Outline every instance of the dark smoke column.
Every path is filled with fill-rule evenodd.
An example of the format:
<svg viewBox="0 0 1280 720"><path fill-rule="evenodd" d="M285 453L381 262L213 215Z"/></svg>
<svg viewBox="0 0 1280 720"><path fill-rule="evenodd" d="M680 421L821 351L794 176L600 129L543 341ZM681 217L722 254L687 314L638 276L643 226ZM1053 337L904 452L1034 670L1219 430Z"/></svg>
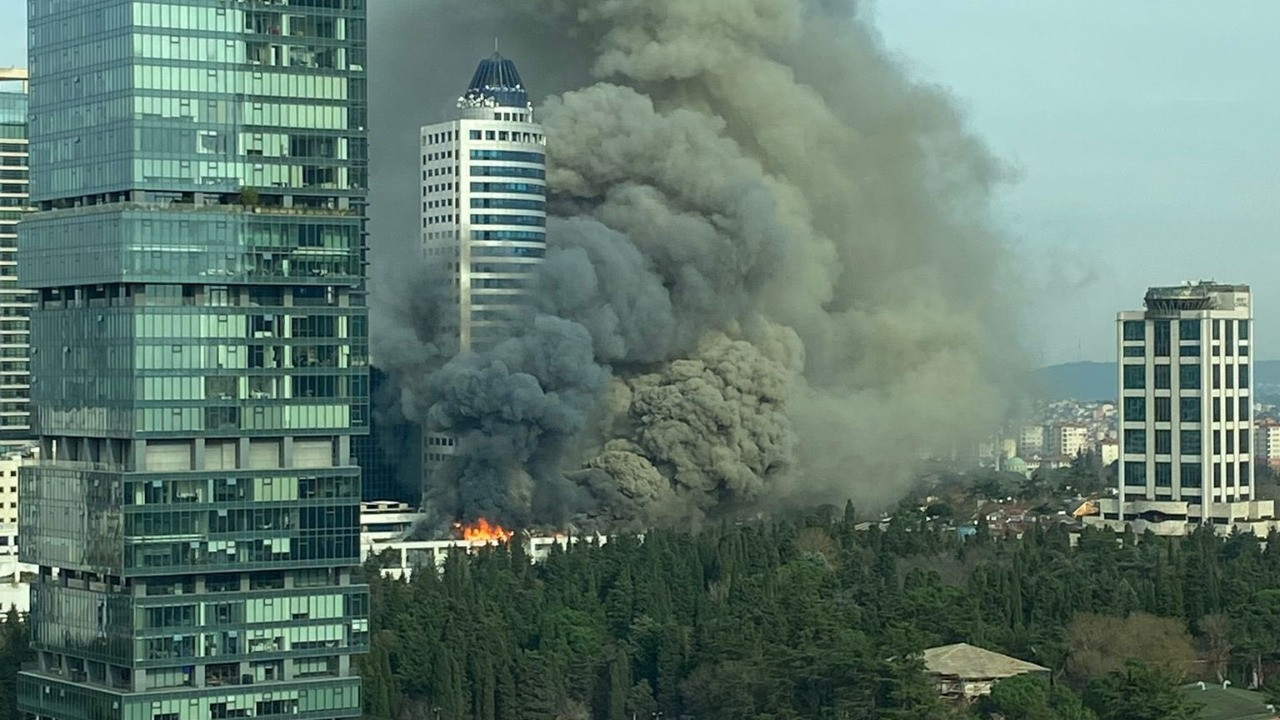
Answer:
<svg viewBox="0 0 1280 720"><path fill-rule="evenodd" d="M537 107L548 137L549 239L528 303L534 315L496 343L459 353L463 299L453 314L446 293L476 292L475 257L461 258L462 242L446 243L448 276L435 281L401 256L382 283L376 355L399 379L404 417L459 439L441 473L429 479L427 506L443 519L486 517L508 526L619 527L727 519L853 497L861 508L892 506L913 483L923 456L940 456L982 440L1004 415L1012 378L1022 377L1018 277L1004 238L989 216L991 190L1006 178L1004 167L970 134L945 94L916 84L883 47L860 0L434 0L429 15L416 3L373 3L388 15L378 42L392 67L439 68L457 58L459 44L496 33L524 43L521 59L550 94ZM471 167L538 168L510 157L473 160L439 163L469 177L427 176L428 183L538 183L537 179L471 177ZM488 64L476 89L481 114L507 111L496 95L516 84ZM419 166L401 152L384 160L401 171L395 194ZM499 215L466 205L434 205L432 215ZM463 201L462 190L446 188L437 200ZM430 232L462 230L455 221Z"/></svg>
<svg viewBox="0 0 1280 720"><path fill-rule="evenodd" d="M514 62L496 53L480 63L465 94L458 101L459 117L421 128L421 161L422 243L426 258L433 270L429 277L445 280L453 289L445 291L438 340L448 353L483 351L508 334L513 323L526 316L531 277L546 255L546 201L545 138L541 126L534 122L533 107ZM457 452L458 436L428 429L424 436L424 466L428 481L450 473L443 465Z"/></svg>

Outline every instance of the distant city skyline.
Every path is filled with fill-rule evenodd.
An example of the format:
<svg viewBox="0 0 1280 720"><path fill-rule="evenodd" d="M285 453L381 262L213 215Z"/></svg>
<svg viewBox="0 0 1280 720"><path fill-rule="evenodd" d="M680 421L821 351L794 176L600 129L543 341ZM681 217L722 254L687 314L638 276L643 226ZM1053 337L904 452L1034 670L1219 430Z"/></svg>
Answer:
<svg viewBox="0 0 1280 720"><path fill-rule="evenodd" d="M1280 168L1271 129L1280 121L1280 100L1263 91L1280 81L1280 52L1267 31L1280 20L1280 5L1262 0L1244 0L1229 9L1178 0L1162 4L1158 14L1141 2L979 0L954 6L929 0L896 0L869 5L886 43L920 80L948 87L974 130L1013 171L1016 179L997 191L994 212L1016 252L1027 288L1027 338L1034 357L1043 364L1111 359L1114 313L1129 307L1145 287L1205 278L1253 286L1260 358L1280 358L1280 290L1268 283L1269 244L1280 225L1280 207L1270 201L1280 184ZM25 0L0 0L0 66L25 65Z"/></svg>

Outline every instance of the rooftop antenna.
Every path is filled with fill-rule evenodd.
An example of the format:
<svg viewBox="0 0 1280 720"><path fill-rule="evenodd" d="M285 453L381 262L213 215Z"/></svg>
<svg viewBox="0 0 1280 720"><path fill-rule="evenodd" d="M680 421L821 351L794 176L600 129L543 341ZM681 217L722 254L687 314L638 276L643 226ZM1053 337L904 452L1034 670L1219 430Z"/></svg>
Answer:
<svg viewBox="0 0 1280 720"><path fill-rule="evenodd" d="M494 43L495 54L499 54L499 38L495 36Z"/></svg>

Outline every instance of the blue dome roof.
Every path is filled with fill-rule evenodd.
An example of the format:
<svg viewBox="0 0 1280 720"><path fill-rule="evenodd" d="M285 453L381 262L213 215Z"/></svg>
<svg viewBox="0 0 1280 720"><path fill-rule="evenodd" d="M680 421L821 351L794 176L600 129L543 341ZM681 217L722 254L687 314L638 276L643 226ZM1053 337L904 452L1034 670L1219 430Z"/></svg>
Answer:
<svg viewBox="0 0 1280 720"><path fill-rule="evenodd" d="M466 93L459 102L460 108L490 106L527 108L529 104L528 94L523 85L521 78L514 62L496 53L480 63Z"/></svg>

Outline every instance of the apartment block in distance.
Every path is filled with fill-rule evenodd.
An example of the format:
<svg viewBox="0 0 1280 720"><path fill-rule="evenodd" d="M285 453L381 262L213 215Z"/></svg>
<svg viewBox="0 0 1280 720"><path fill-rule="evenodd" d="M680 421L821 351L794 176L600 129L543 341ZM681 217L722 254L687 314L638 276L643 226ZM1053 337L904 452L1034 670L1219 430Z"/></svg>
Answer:
<svg viewBox="0 0 1280 720"><path fill-rule="evenodd" d="M1273 470L1280 470L1280 423L1273 420L1259 421L1256 428L1255 449L1255 456L1258 462L1266 465Z"/></svg>
<svg viewBox="0 0 1280 720"><path fill-rule="evenodd" d="M1027 425L1020 427L1017 442L1018 456L1025 459L1045 454L1047 447L1047 440L1046 425Z"/></svg>
<svg viewBox="0 0 1280 720"><path fill-rule="evenodd" d="M39 440L39 462L19 470L20 558L40 568L31 593L30 632L36 659L18 676L18 709L29 720L197 720L225 718L355 718L361 713L360 682L352 658L368 645L368 591L351 574L359 559L360 472L351 460L351 437L365 432L368 419L367 324L364 275L367 160L365 0L29 0L31 197L35 210L19 228L19 278L37 297L31 320L33 425Z"/></svg>
<svg viewBox="0 0 1280 720"><path fill-rule="evenodd" d="M1256 499L1252 459L1253 415L1251 382L1253 359L1251 296L1248 286L1204 282L1148 289L1144 311L1119 312L1117 327L1121 451L1117 497L1100 501L1101 514L1088 520L1120 527L1130 523L1138 533L1149 529L1159 534L1179 535L1202 523L1224 533L1236 528L1264 536L1275 525L1273 501Z"/></svg>
<svg viewBox="0 0 1280 720"><path fill-rule="evenodd" d="M27 70L20 68L0 68L0 452L19 451L34 440L29 421L29 392L28 319L32 295L17 286L17 225L28 206Z"/></svg>

